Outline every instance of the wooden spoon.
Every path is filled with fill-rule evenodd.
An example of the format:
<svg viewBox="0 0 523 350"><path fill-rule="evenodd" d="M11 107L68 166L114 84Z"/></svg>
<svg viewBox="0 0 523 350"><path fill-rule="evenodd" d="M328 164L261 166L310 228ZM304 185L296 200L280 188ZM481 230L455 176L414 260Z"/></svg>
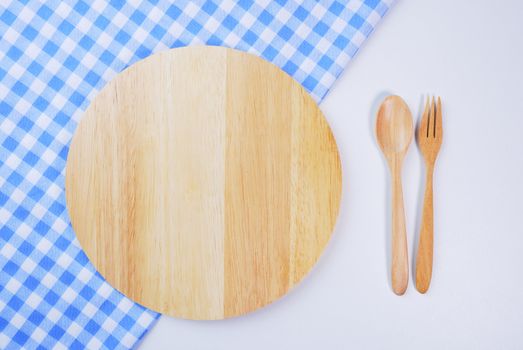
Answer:
<svg viewBox="0 0 523 350"><path fill-rule="evenodd" d="M389 96L383 101L377 114L376 127L377 140L390 168L392 179L392 286L394 293L401 296L405 293L408 283L408 263L406 231L401 176L401 172L403 160L413 137L413 122L411 113L408 107L401 97L397 96Z"/></svg>

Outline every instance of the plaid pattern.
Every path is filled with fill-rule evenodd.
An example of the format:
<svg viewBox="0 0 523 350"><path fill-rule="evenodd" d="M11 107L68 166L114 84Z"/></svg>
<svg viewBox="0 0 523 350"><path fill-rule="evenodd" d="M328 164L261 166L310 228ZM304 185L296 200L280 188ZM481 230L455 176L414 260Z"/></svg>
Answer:
<svg viewBox="0 0 523 350"><path fill-rule="evenodd" d="M159 315L132 302L108 285L89 262L74 236L65 206L64 173L69 143L81 114L104 84L129 65L155 52L169 48L197 44L222 45L254 53L278 65L303 85L317 101L321 100L345 66L391 5L391 0L289 0L193 1L53 0L1 0L0 5L0 349L28 348L99 349L133 348Z"/></svg>

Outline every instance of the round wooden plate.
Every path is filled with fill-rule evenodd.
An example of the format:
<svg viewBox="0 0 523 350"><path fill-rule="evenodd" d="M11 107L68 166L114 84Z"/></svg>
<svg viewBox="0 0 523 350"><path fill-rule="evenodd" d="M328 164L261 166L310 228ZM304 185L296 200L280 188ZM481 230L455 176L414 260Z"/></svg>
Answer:
<svg viewBox="0 0 523 350"><path fill-rule="evenodd" d="M93 264L109 283L131 299L158 312L189 319L221 319L244 314L257 309L281 297L303 278L317 260L330 237L338 212L341 190L341 168L336 144L329 127L317 105L298 83L274 65L252 55L219 47L189 47L156 54L128 68L105 87L89 106L73 138L68 157L66 173L66 200L72 224L80 243Z"/></svg>

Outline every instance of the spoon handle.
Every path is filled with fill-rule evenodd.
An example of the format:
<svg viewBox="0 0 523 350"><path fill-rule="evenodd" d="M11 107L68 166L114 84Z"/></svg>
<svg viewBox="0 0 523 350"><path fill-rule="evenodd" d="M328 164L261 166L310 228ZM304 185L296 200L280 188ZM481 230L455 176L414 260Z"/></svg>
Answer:
<svg viewBox="0 0 523 350"><path fill-rule="evenodd" d="M422 216L421 227L418 250L416 264L416 288L420 293L424 293L428 290L431 281L433 260L433 169L434 169L433 165L427 165L426 180L423 211Z"/></svg>
<svg viewBox="0 0 523 350"><path fill-rule="evenodd" d="M400 162L394 162L392 169L392 235L392 269L391 274L392 280L392 287L395 294L402 295L405 293L408 283L408 275L409 271L408 266L408 258L406 232L405 218L403 197L401 175L401 166Z"/></svg>

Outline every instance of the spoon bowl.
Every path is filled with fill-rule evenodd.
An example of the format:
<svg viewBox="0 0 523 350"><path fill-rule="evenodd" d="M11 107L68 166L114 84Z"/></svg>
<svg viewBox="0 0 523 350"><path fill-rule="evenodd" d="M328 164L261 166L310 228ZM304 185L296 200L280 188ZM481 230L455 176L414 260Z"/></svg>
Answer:
<svg viewBox="0 0 523 350"><path fill-rule="evenodd" d="M377 113L376 128L376 132L378 143L388 160L393 154L405 154L413 138L413 122L411 113L408 107L402 98L398 96L388 96L382 103Z"/></svg>

